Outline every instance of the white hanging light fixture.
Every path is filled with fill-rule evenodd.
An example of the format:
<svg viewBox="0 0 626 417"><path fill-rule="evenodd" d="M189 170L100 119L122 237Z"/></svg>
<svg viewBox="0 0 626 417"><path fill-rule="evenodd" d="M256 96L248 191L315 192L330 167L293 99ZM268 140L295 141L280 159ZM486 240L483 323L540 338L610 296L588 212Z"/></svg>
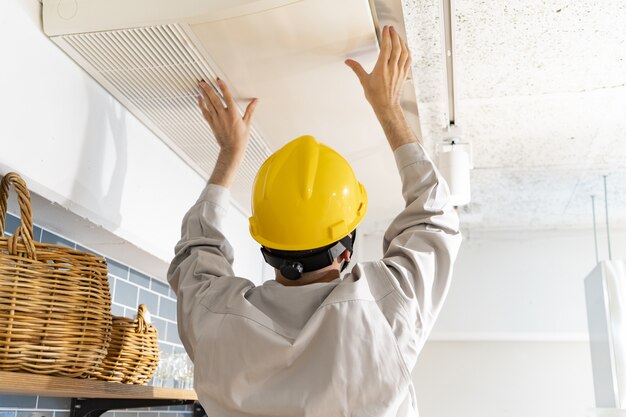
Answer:
<svg viewBox="0 0 626 417"><path fill-rule="evenodd" d="M471 201L470 171L473 167L471 149L471 144L462 140L459 128L451 126L448 130L444 140L440 143L438 151L438 167L440 172L447 181L450 191L450 201L453 206L462 206L467 204Z"/></svg>
<svg viewBox="0 0 626 417"><path fill-rule="evenodd" d="M584 281L592 370L596 405L598 409L595 415L602 416L624 415L626 411L626 261L612 259L608 207L607 176L604 175L604 199L608 255L608 259L600 261L598 254L598 245L596 221L595 199L592 195L592 209L594 232L595 253L597 265L587 276Z"/></svg>

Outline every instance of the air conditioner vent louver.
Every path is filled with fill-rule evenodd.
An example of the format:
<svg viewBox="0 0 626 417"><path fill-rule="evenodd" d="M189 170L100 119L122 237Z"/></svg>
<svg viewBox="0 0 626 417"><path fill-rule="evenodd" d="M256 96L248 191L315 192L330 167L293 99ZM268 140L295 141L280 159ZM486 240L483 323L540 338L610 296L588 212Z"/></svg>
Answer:
<svg viewBox="0 0 626 417"><path fill-rule="evenodd" d="M65 42L74 49L81 59L93 68L92 74L108 87L110 91L179 155L203 176L207 178L214 165L219 149L207 124L202 117L197 107L197 81L203 79L209 82L215 79L215 73L182 28L175 24L132 29L57 36L54 41ZM254 130L235 185L236 190L250 190L256 172L270 152L268 147Z"/></svg>

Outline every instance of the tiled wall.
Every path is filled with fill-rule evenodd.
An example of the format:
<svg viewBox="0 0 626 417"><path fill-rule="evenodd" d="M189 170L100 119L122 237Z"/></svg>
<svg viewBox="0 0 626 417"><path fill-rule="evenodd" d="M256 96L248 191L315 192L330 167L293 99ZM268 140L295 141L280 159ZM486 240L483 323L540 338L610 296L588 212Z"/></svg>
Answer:
<svg viewBox="0 0 626 417"><path fill-rule="evenodd" d="M107 258L110 289L112 297L112 314L131 318L136 315L138 304L145 303L157 329L161 352L170 353L180 353L184 351L178 336L176 320L176 300L175 295L166 283L144 274L128 266ZM70 399L64 398L0 395L0 417L69 417ZM148 409L138 409L109 412L102 416L106 417L191 417L191 406L174 406ZM85 251L91 250L40 227L35 225L34 232L35 239L42 242L58 244ZM6 221L5 235L11 235L19 224L19 219L8 213Z"/></svg>

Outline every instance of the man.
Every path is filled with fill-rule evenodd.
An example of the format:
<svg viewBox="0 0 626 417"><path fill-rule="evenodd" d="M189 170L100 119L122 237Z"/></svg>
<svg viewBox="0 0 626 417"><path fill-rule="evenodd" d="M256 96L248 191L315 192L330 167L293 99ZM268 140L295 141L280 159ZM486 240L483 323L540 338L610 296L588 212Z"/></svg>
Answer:
<svg viewBox="0 0 626 417"><path fill-rule="evenodd" d="M263 245L265 260L277 268L276 279L257 287L246 279L232 276L233 250L219 228L229 203L228 188L232 183L245 150L256 99L249 103L242 118L225 83L218 81L225 102L205 83L201 83L200 108L214 133L221 150L207 187L183 220L182 238L167 276L178 297L179 334L195 366L195 388L208 416L230 417L253 416L413 416L418 412L410 373L445 297L460 240L457 215L447 202L450 192L408 125L399 106L400 91L410 68L409 50L393 28L383 28L380 53L373 71L368 74L357 62L347 59L346 64L355 72L393 150L402 181L406 208L396 217L384 235L382 261L357 263L351 272L340 278L340 271L350 259L356 224L361 220L367 207L366 193L343 158L310 137L299 138L277 152L262 167L255 182L250 232ZM339 198L333 192L333 179L340 183L347 196ZM337 223L336 211L344 213Z"/></svg>

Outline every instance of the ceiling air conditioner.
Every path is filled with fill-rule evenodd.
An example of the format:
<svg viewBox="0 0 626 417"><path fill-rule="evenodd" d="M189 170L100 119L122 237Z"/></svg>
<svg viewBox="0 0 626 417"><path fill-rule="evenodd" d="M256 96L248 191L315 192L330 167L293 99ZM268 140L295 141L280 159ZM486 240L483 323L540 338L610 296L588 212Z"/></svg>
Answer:
<svg viewBox="0 0 626 417"><path fill-rule="evenodd" d="M312 134L348 157L373 199L384 201L397 200L402 207L400 196L386 196L388 185L372 167L384 165L390 158L390 152L380 152L384 137L356 79L343 62L348 56L360 60L366 68L374 63L378 52L377 25L391 23L404 33L401 1L342 0L176 0L43 0L43 26L47 35L202 176L207 179L217 156L218 148L196 105L197 82L202 79L213 84L217 76L229 83L241 109L252 96L260 99L255 115L252 138L233 191L242 208L249 208L249 193L257 169L269 154L290 140L304 134ZM414 126L418 126L414 88L405 88L404 106ZM393 168L389 174L394 180L397 176Z"/></svg>

